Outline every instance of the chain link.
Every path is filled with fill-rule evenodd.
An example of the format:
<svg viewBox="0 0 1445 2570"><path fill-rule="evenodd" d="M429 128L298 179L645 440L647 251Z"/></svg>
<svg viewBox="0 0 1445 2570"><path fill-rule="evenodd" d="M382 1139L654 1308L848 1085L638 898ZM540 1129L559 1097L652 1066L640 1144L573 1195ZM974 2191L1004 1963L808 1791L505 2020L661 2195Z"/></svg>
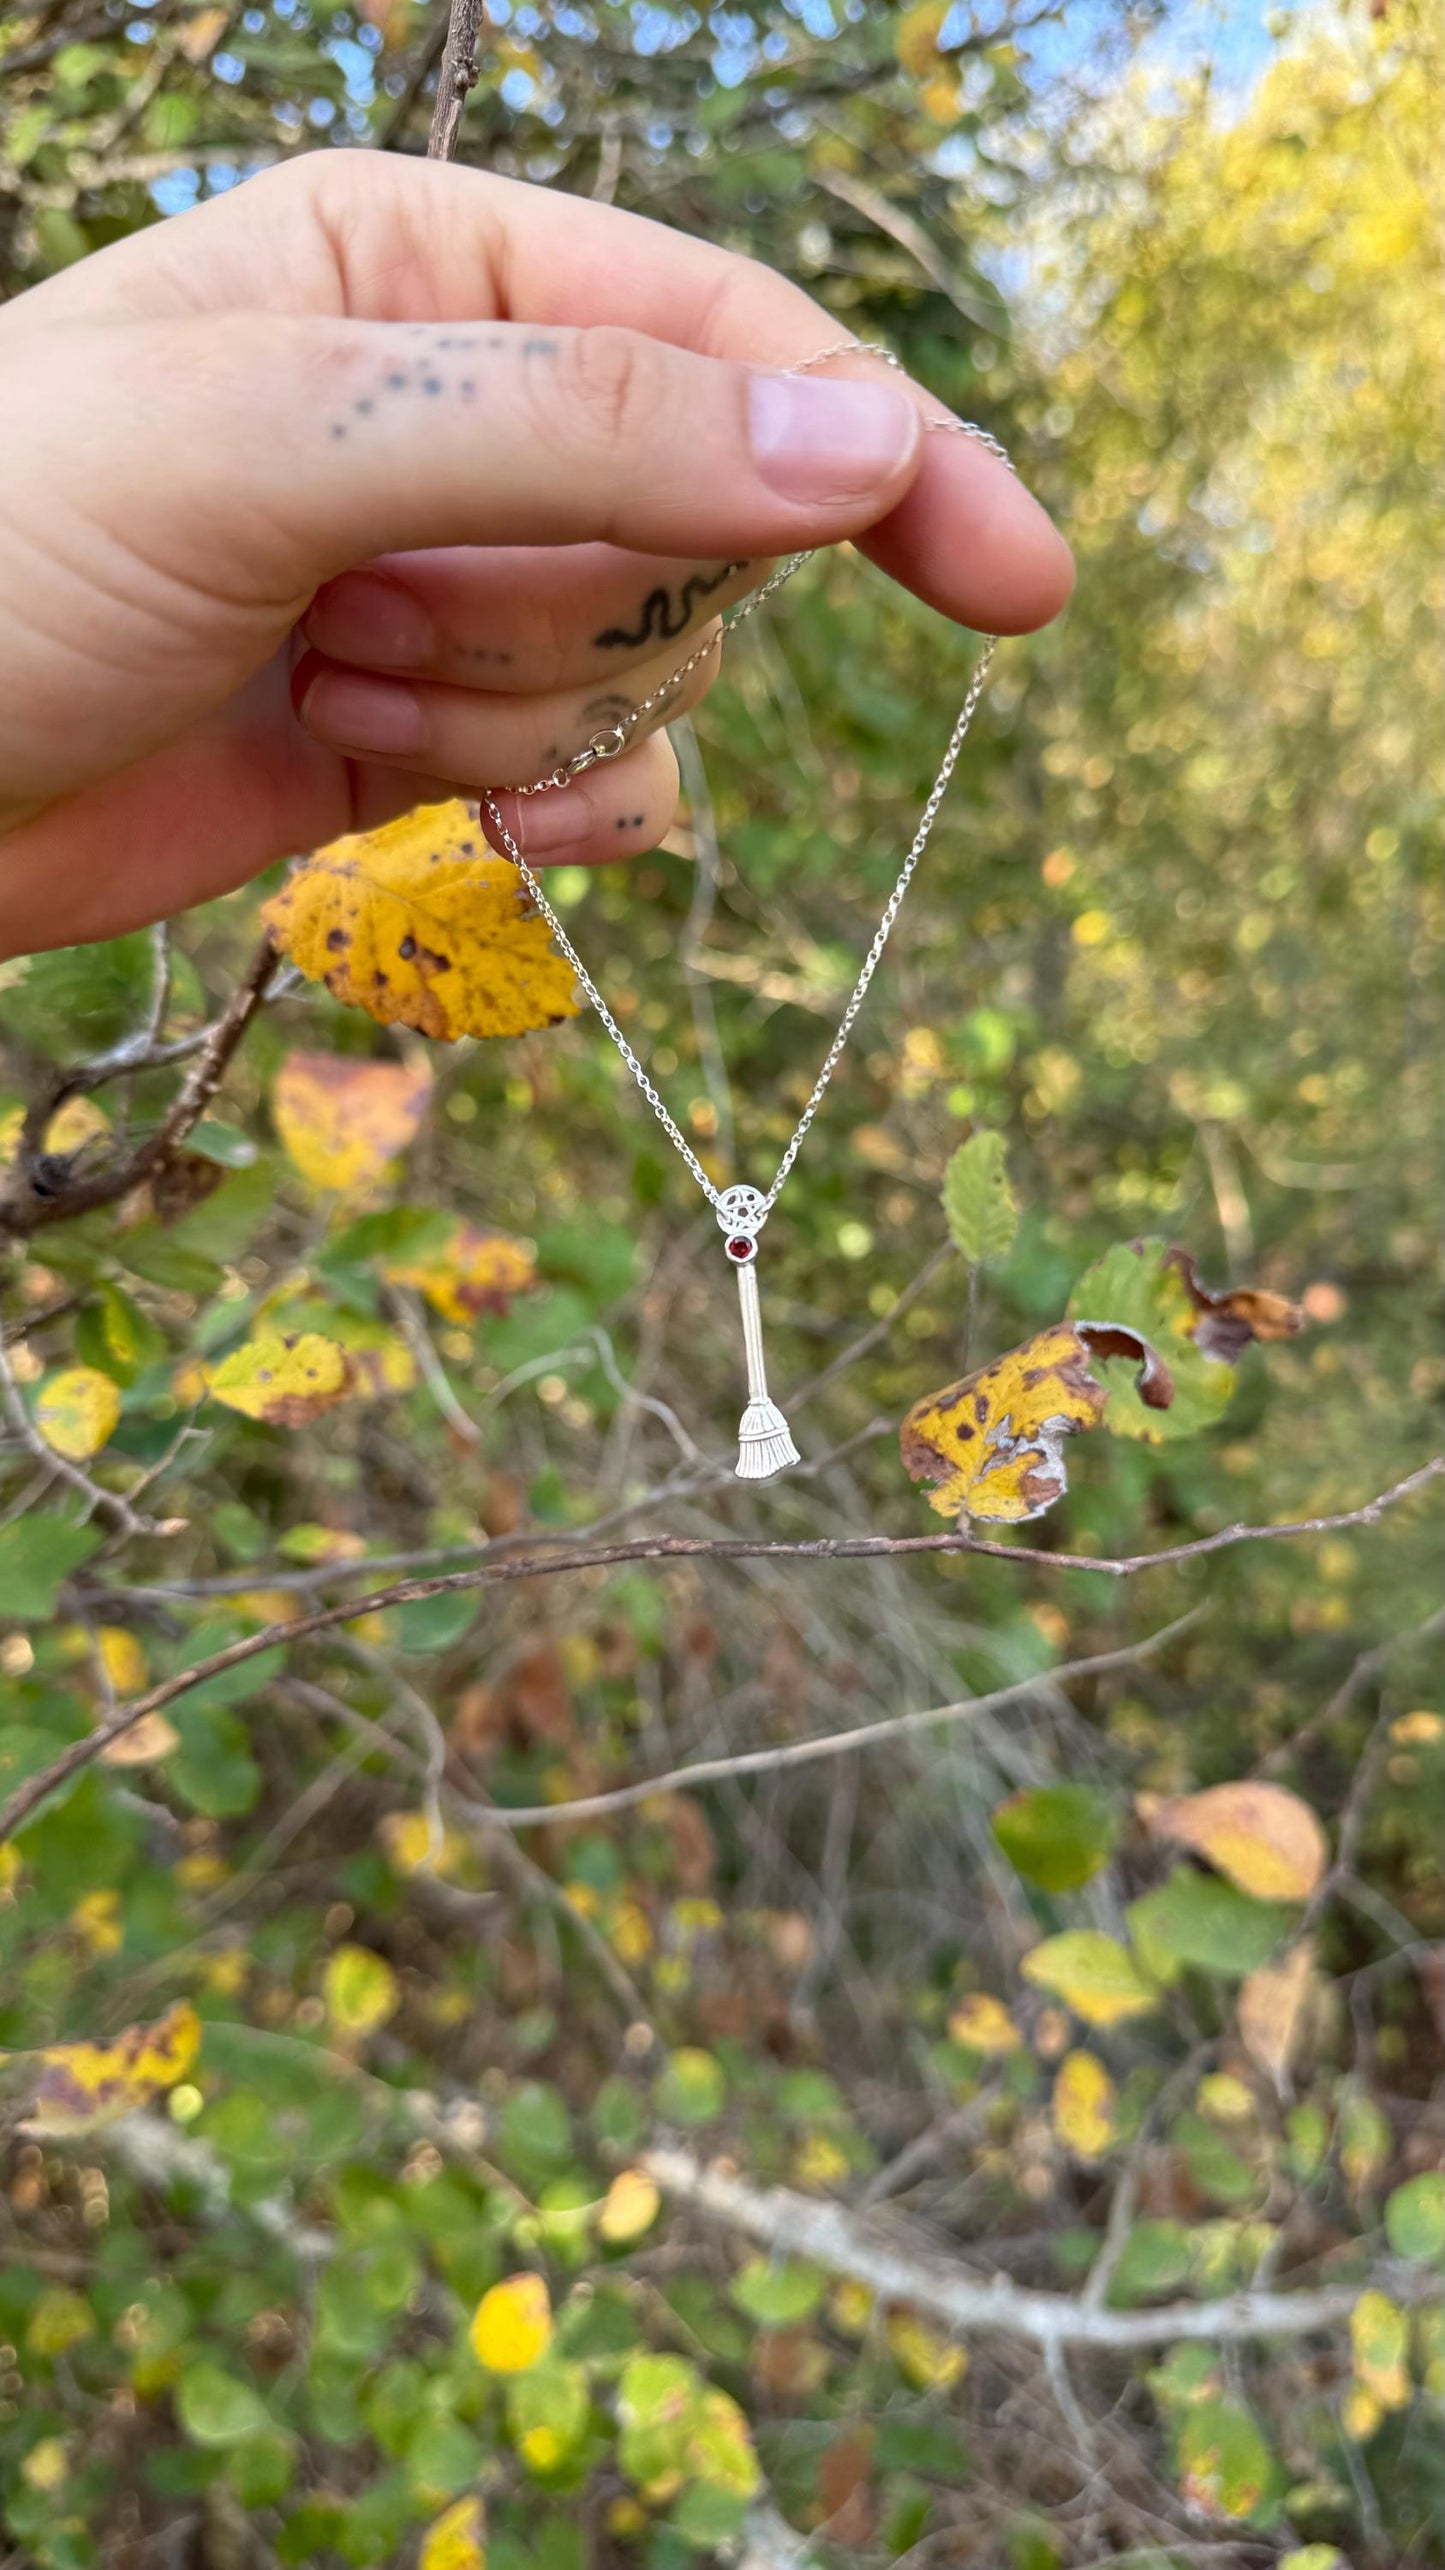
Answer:
<svg viewBox="0 0 1445 2570"><path fill-rule="evenodd" d="M926 846L976 711L997 645L997 636L983 636L980 654L910 848L893 887L820 1072L764 1198L758 1227L775 1205L831 1081ZM563 923L502 815L492 790L481 798L503 847L624 1064L701 1191L716 1211L722 1191L714 1185L607 1005ZM694 670L721 648L726 635L760 609L811 556L801 551L785 559L650 695L639 702L621 721L594 734L583 749L544 778L503 790L524 798L564 785L596 764L624 755L641 723L671 699ZM804 373L836 356L868 354L903 372L900 358L881 344L846 339L818 351L785 372ZM994 435L974 422L946 417L925 421L925 430L951 431L970 438L1014 470L1011 459ZM739 562L728 566L729 573L747 567Z"/></svg>

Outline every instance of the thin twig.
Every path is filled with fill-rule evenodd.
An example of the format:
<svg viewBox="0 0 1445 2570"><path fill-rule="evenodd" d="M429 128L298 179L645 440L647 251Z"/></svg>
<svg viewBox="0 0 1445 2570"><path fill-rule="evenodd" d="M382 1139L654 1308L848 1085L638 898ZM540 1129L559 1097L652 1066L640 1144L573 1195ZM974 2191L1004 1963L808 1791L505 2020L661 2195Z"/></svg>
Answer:
<svg viewBox="0 0 1445 2570"><path fill-rule="evenodd" d="M479 76L478 49L481 31L486 22L483 0L452 0L437 81L436 101L427 146L427 158L448 162L454 154L466 101Z"/></svg>
<svg viewBox="0 0 1445 2570"><path fill-rule="evenodd" d="M0 1843L12 1835L49 1794L95 1758L115 1737L199 1682L274 1648L399 1604L490 1585L646 1560L779 1558L815 1560L864 1559L932 1553L971 1554L1109 1572L1116 1576L1206 1554L1232 1543L1290 1538L1375 1522L1388 1509L1445 1473L1445 1455L1434 1459L1356 1510L1304 1521L1258 1527L1238 1526L1164 1552L1124 1559L1051 1554L1029 1548L981 1542L961 1533L913 1538L861 1537L795 1542L756 1539L649 1537L631 1543L490 1563L429 1579L404 1581L370 1595L265 1628L167 1680L63 1752L49 1767L34 1774L0 1809ZM844 1735L840 1748L856 1746L855 1735Z"/></svg>

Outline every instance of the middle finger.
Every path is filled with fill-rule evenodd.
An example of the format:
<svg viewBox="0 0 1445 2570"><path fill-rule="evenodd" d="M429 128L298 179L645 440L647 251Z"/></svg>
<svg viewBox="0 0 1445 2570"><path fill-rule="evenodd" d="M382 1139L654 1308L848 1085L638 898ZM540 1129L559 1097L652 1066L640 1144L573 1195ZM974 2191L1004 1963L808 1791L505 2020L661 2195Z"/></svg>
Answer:
<svg viewBox="0 0 1445 2570"><path fill-rule="evenodd" d="M670 666L686 656L711 619L763 580L772 566L768 561L730 563L638 555L600 543L565 547L448 548L383 557L321 588L302 623L306 641L333 661L506 695L528 695L625 682L637 667L670 656Z"/></svg>

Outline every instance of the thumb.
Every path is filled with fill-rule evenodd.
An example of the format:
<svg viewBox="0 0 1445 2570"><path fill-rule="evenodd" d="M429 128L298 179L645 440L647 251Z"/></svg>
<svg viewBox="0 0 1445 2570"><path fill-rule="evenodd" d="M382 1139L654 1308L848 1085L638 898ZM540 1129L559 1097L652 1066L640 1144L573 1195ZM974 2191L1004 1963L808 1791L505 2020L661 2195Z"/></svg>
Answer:
<svg viewBox="0 0 1445 2570"><path fill-rule="evenodd" d="M118 458L115 409L105 418L109 484L131 540L166 550L203 540L206 585L223 583L227 597L308 595L321 579L374 554L451 545L566 545L600 538L642 552L750 559L831 542L868 527L902 498L920 462L921 420L913 400L890 385L789 375L710 359L622 328L572 329L501 323L414 325L246 314L140 327L125 338L166 339L166 350L130 350L138 406Z"/></svg>

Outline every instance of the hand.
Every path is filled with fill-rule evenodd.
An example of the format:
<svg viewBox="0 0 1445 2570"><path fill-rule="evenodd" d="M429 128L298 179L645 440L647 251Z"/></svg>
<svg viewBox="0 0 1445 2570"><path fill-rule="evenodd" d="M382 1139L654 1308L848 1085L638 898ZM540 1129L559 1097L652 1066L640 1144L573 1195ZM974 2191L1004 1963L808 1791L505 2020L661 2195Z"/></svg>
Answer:
<svg viewBox="0 0 1445 2570"><path fill-rule="evenodd" d="M836 321L771 270L636 217L467 170L369 154L315 154L100 253L0 313L0 955L104 937L232 888L270 861L455 792L532 781L653 691L778 554L854 536L881 567L951 617L990 631L1025 631L1057 613L1071 582L1070 555L1041 509L998 461L966 439L921 434L928 398L863 357L804 378L782 372L838 338ZM676 768L657 716L625 755L548 794L502 805L529 858L585 863L655 844L675 811ZM666 713L692 703L718 667L715 652Z"/></svg>

